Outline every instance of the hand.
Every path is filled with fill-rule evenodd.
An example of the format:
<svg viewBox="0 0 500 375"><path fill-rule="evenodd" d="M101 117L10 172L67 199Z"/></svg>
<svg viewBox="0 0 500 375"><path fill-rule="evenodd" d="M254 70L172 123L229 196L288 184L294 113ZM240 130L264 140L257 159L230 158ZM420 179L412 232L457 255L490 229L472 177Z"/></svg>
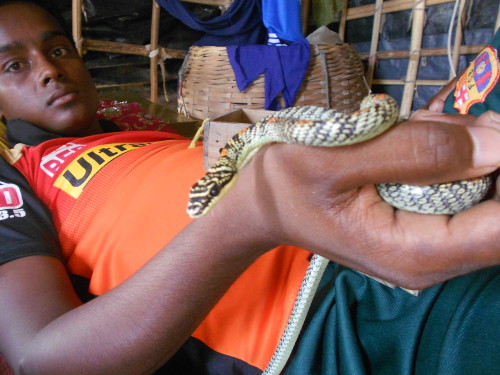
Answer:
<svg viewBox="0 0 500 375"><path fill-rule="evenodd" d="M437 92L428 102L422 109L431 111L436 112L442 112L444 108L445 101L449 94L455 87L456 83L456 79L453 79L446 85ZM461 76L461 72L458 76Z"/></svg>
<svg viewBox="0 0 500 375"><path fill-rule="evenodd" d="M327 149L283 144L267 147L256 155L250 164L241 171L240 181L214 209L214 215L231 205L255 219L264 218L259 239L295 245L318 253L334 261L409 289L420 289L475 270L500 263L500 228L497 224L500 219L500 205L497 186L495 197L455 216L417 214L394 209L382 200L373 185L377 183L395 181L414 184L425 184L449 181L492 173L500 164L500 119L498 114L487 113L480 117L435 115L441 120L409 121L375 139L357 145Z"/></svg>

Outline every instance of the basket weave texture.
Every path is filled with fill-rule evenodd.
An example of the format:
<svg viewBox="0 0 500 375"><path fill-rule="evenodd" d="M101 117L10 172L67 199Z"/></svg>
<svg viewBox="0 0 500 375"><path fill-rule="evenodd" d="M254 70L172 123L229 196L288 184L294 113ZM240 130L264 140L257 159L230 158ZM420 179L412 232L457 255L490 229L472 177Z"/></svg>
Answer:
<svg viewBox="0 0 500 375"><path fill-rule="evenodd" d="M191 47L182 67L179 72L178 101L178 112L184 115L200 119L214 118L238 108L255 109L264 109L265 102L264 83L264 75L256 79L244 92L240 92L236 83L234 73L230 64L225 47L204 46L206 47ZM294 106L307 105L315 105L333 109L344 112L351 112L357 109L363 97L369 92L363 74L363 65L359 56L350 44L339 44L337 45L327 45L311 46L311 58L309 68L295 101Z"/></svg>

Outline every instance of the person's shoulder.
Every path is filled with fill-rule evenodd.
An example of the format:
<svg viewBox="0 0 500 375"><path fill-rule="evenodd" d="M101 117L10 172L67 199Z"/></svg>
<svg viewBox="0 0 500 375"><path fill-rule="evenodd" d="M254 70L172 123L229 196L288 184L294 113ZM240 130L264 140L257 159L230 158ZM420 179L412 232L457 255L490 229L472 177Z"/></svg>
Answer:
<svg viewBox="0 0 500 375"><path fill-rule="evenodd" d="M12 119L7 122L7 126L6 137L9 144L12 145L20 143L30 145L37 145L48 140L57 138L61 138L61 136L47 131L36 126L26 121L19 119Z"/></svg>
<svg viewBox="0 0 500 375"><path fill-rule="evenodd" d="M9 180L15 179L17 180L18 173L16 169L8 162L8 158L7 155L9 151L8 149L0 149L0 181L5 180Z"/></svg>

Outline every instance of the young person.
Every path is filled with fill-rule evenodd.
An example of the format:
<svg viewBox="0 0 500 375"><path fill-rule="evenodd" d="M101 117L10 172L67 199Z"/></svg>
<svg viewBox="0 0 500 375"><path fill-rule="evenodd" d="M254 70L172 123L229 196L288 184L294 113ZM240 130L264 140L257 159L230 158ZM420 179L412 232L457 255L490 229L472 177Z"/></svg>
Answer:
<svg viewBox="0 0 500 375"><path fill-rule="evenodd" d="M425 184L491 173L499 167L500 117L489 110L478 117L425 113L373 140L353 146L327 149L281 144L264 147L242 171L238 182L207 216L191 222L185 213L188 189L203 174L201 148L187 149L187 141L175 136L149 132L117 133L94 119L98 96L84 65L58 22L46 10L30 1L7 1L0 4L0 110L8 122L9 142L22 144L5 153L0 165L2 196L0 291L0 350L18 374L132 374L159 371L174 373L261 373L279 341L299 286L309 262L310 250L332 260L318 289L313 308L286 371L293 373L356 373L388 369L397 373L457 368L441 362L434 350L450 347L427 341L431 331L446 340L450 332L459 332L463 351L470 349L466 327L450 331L443 320L463 317L455 308L460 301L469 301L467 320L479 317L492 328L498 308L492 293L498 288L499 240L499 195L451 218L398 211L381 201L373 184L388 181ZM487 367L498 350L496 331L483 330L471 339L492 349L474 362L475 369ZM91 293L99 296L82 305L67 274L89 277ZM399 289L390 289L351 269L388 280L405 288L428 288L417 298ZM397 360L385 361L398 350Z"/></svg>

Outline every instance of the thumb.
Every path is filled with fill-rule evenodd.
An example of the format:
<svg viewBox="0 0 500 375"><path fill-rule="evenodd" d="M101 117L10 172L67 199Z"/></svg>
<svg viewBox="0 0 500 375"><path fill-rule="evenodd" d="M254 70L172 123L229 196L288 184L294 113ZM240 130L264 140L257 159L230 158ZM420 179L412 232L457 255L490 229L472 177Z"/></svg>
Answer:
<svg viewBox="0 0 500 375"><path fill-rule="evenodd" d="M477 121L468 129L471 135L473 144L473 160L474 166L479 168L486 167L498 168L500 161L500 144L499 140L500 134L500 114L492 111L488 111L477 118Z"/></svg>
<svg viewBox="0 0 500 375"><path fill-rule="evenodd" d="M496 122L483 118L474 126L453 126L443 123L428 121L410 121L399 125L382 135L366 142L343 148L339 154L336 161L350 167L345 169L343 176L346 188L352 188L368 184L388 182L397 182L409 184L427 184L451 181L474 177L490 173L500 166L500 130Z"/></svg>

